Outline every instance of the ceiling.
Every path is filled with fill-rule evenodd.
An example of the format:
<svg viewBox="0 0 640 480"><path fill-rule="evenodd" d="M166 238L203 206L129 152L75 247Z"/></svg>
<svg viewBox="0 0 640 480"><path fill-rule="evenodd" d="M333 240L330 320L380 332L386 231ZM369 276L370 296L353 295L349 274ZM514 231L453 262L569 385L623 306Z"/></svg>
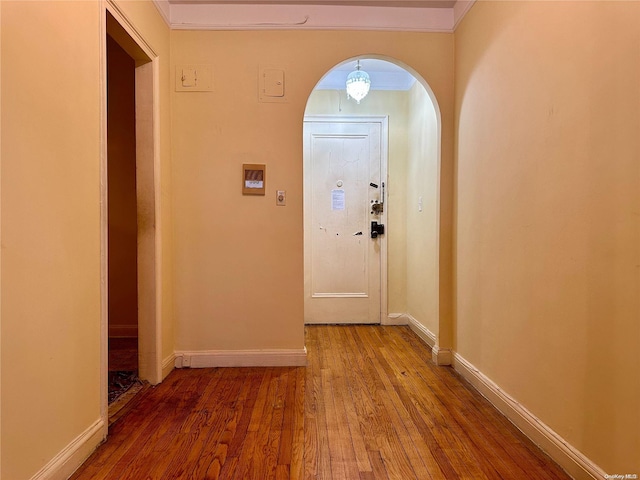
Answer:
<svg viewBox="0 0 640 480"><path fill-rule="evenodd" d="M436 32L453 32L456 25L476 0L153 0L158 9L172 29L219 30L252 30L275 29L317 30L370 30Z"/></svg>
<svg viewBox="0 0 640 480"><path fill-rule="evenodd" d="M367 72L370 77L372 90L401 90L405 91L411 88L416 81L415 77L401 67L389 62L381 60L364 58L360 60L361 69ZM350 61L337 66L325 75L321 81L316 85L316 89L327 90L325 89L338 90L344 90L347 75L356 69L356 61Z"/></svg>

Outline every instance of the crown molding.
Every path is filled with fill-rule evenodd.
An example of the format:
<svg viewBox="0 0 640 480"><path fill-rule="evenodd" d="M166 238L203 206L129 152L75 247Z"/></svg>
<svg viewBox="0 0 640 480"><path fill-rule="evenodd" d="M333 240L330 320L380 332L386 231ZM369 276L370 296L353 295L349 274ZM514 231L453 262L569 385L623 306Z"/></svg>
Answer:
<svg viewBox="0 0 640 480"><path fill-rule="evenodd" d="M476 0L459 0L450 8L383 7L377 6L282 4L238 4L216 3L171 3L167 0L153 0L160 14L171 29L180 30L366 30L452 33Z"/></svg>
<svg viewBox="0 0 640 480"><path fill-rule="evenodd" d="M171 27L171 6L168 0L152 0L152 2L155 6L159 13L162 18L167 25L167 26Z"/></svg>
<svg viewBox="0 0 640 480"><path fill-rule="evenodd" d="M469 11L474 4L475 4L477 0L457 0L453 7L454 16L454 20L453 31L456 29L464 17Z"/></svg>

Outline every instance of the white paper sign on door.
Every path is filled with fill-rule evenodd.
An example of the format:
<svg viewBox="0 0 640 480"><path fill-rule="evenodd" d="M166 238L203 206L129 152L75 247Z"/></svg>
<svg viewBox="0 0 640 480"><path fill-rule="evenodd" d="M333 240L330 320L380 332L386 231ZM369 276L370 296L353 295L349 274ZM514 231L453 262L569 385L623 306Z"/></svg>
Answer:
<svg viewBox="0 0 640 480"><path fill-rule="evenodd" d="M332 210L336 211L345 210L345 191L342 189L332 189L331 194Z"/></svg>

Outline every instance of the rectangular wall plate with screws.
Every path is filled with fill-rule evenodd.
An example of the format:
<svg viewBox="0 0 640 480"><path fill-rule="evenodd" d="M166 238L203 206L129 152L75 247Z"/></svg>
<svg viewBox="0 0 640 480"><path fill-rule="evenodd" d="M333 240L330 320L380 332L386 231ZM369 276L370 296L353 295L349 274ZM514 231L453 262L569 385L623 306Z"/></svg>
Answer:
<svg viewBox="0 0 640 480"><path fill-rule="evenodd" d="M286 191L282 190L277 190L276 193L276 205L279 206L285 206L286 204Z"/></svg>

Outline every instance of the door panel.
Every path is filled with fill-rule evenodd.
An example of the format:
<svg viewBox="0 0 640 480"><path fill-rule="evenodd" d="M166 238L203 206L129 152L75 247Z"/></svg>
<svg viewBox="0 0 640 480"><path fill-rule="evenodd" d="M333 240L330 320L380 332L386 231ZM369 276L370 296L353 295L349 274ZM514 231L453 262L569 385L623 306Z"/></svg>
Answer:
<svg viewBox="0 0 640 480"><path fill-rule="evenodd" d="M371 214L370 204L372 200L381 200L381 123L337 122L305 122L304 139L305 155L305 323L380 323L380 238L370 239L370 222L379 218Z"/></svg>

